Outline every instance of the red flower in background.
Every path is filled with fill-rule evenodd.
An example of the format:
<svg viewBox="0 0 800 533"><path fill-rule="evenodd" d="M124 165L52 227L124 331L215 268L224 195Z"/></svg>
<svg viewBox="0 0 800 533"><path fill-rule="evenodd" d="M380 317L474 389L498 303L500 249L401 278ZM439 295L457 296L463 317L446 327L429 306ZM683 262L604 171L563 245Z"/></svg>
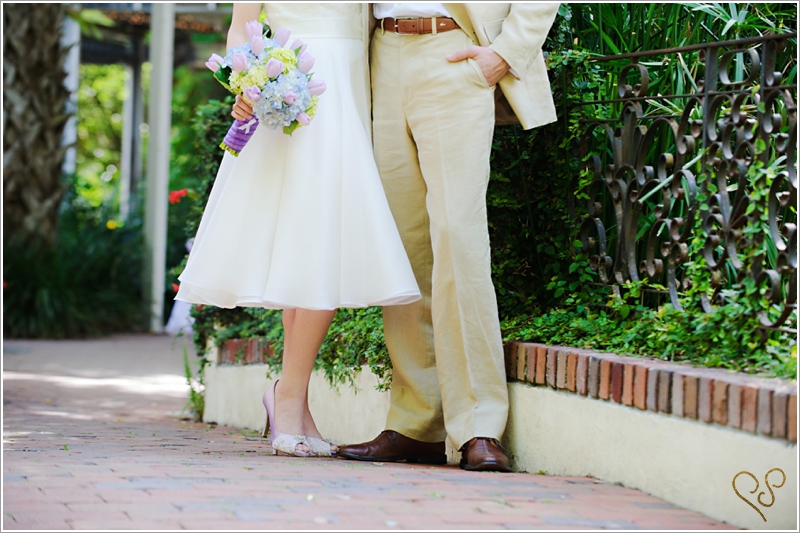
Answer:
<svg viewBox="0 0 800 533"><path fill-rule="evenodd" d="M203 307L201 304L197 304L199 305L196 305L196 309L198 310L202 310L202 306Z"/></svg>
<svg viewBox="0 0 800 533"><path fill-rule="evenodd" d="M172 283L172 288L173 292L177 293L179 289L179 285L176 283Z"/></svg>
<svg viewBox="0 0 800 533"><path fill-rule="evenodd" d="M175 204L180 202L180 198L187 196L187 188L178 190L172 191L169 194L169 200L170 204Z"/></svg>

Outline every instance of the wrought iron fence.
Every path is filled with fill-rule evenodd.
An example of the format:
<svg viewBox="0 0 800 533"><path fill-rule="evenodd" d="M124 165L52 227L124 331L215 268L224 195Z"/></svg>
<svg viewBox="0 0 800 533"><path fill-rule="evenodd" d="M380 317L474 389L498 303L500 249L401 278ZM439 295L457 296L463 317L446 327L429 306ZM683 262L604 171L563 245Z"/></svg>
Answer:
<svg viewBox="0 0 800 533"><path fill-rule="evenodd" d="M796 224L797 186L796 157L797 149L796 84L786 84L776 59L788 44L796 47L796 33L603 57L596 60L620 65L617 83L618 98L583 102L572 111L589 106L620 109L618 116L585 120L583 135L576 150L584 172L589 172L588 213L581 227L581 241L602 284L617 290L622 283L641 280L652 288L662 286L673 306L681 310L681 296L692 284L687 268L700 268L708 285L707 295L701 296L699 305L706 313L725 299L726 289L750 277L772 305L759 314L763 329L784 329L796 319L797 284L797 243ZM648 94L651 83L671 61L683 72L692 91L681 94ZM692 58L693 73L686 59Z"/></svg>

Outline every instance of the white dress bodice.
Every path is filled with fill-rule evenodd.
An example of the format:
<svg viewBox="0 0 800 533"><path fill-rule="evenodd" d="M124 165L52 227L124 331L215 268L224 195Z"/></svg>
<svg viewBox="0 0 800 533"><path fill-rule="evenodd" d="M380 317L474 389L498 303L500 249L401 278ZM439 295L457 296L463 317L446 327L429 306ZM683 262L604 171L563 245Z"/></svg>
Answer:
<svg viewBox="0 0 800 533"><path fill-rule="evenodd" d="M362 39L366 32L363 26L365 20L364 13L364 4L358 3L332 3L328 4L312 3L265 3L265 10L268 22L274 33L279 27L284 27L292 31L293 36L304 37Z"/></svg>

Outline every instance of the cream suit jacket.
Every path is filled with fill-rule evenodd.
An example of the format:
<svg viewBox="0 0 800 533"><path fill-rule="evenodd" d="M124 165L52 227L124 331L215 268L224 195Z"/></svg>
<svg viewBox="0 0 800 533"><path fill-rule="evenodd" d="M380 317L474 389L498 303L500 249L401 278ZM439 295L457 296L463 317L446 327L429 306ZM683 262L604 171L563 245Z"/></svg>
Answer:
<svg viewBox="0 0 800 533"><path fill-rule="evenodd" d="M498 124L521 123L524 129L529 129L556 121L557 117L542 49L543 44L557 14L559 3L500 3L445 3L447 10L460 26L470 37L476 45L487 46L504 58L519 79L509 73L500 80L496 96L496 116ZM368 34L364 44L368 46L371 31L376 31L371 4L364 11L364 27Z"/></svg>

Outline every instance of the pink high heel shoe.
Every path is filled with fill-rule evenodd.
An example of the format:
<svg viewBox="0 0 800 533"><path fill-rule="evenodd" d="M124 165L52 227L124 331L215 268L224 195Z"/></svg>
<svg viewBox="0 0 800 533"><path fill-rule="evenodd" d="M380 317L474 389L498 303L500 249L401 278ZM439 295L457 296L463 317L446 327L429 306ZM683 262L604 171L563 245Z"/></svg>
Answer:
<svg viewBox="0 0 800 533"><path fill-rule="evenodd" d="M311 452L297 448L302 444L309 450L312 448L304 435L291 435L282 433L277 430L275 420L275 389L277 380L268 387L262 398L262 402L266 411L266 418L264 430L261 437L266 437L269 428L270 444L273 449L273 455L285 455L299 457L308 457Z"/></svg>

